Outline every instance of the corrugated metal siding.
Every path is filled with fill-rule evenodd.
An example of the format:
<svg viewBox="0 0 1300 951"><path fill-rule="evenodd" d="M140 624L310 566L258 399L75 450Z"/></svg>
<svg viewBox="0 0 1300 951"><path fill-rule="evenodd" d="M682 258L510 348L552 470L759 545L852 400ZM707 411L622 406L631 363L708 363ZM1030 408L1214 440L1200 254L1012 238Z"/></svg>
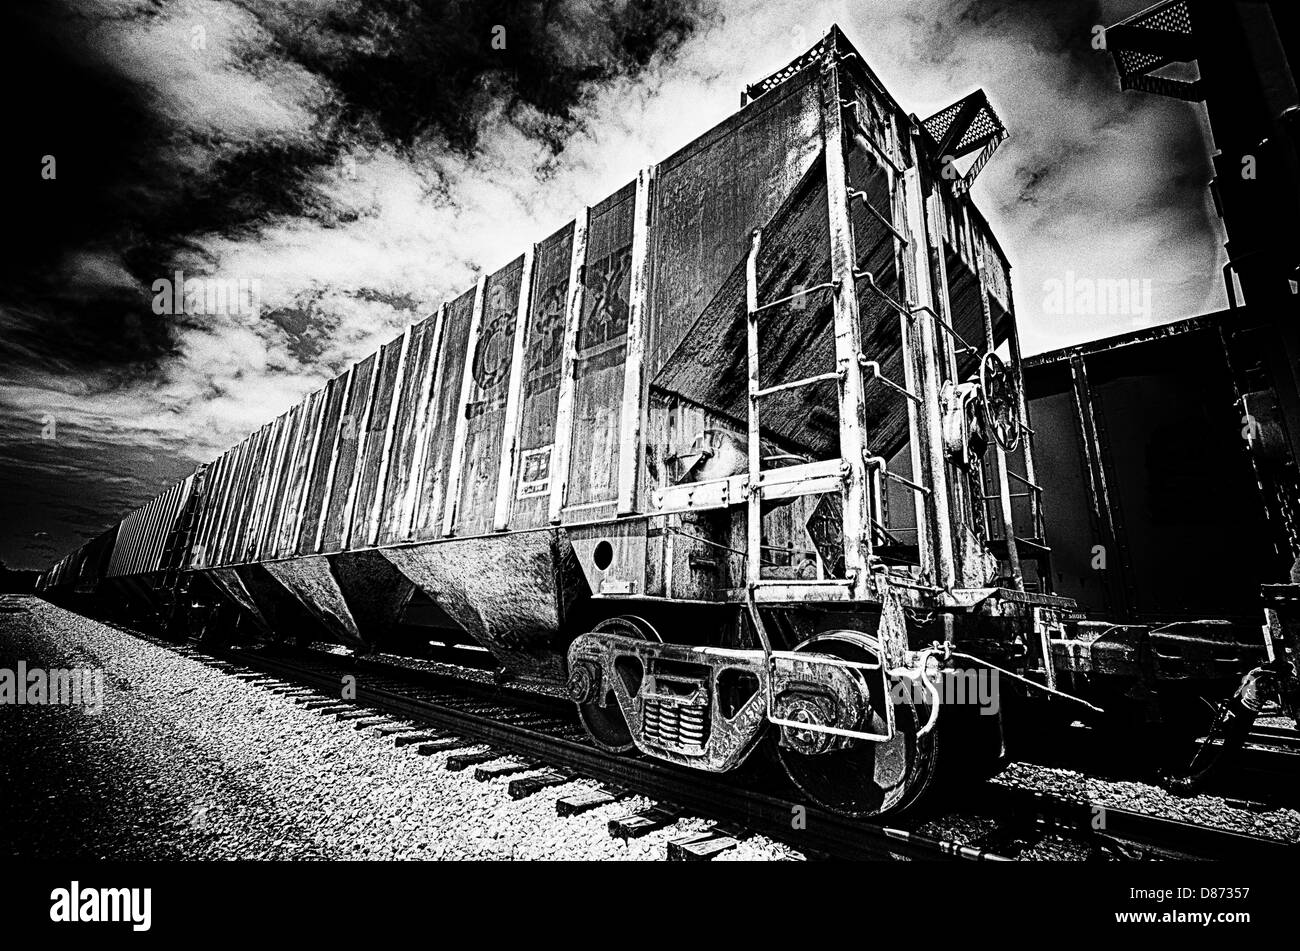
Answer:
<svg viewBox="0 0 1300 951"><path fill-rule="evenodd" d="M254 473L252 500L239 547L238 562L256 561L258 545L268 512L266 502L275 473L277 456L281 445L286 419L281 415L269 426L258 465Z"/></svg>
<svg viewBox="0 0 1300 951"><path fill-rule="evenodd" d="M232 455L229 450L208 466L200 509L196 517L194 534L187 566L191 568L203 567L210 563L212 539L215 529L219 522L220 509L227 482L227 475Z"/></svg>
<svg viewBox="0 0 1300 951"><path fill-rule="evenodd" d="M460 414L459 401L475 294L471 289L447 305L442 346L434 384L436 395L433 401L429 435L421 472L421 484L414 536L422 540L441 536L442 508L448 477L455 426Z"/></svg>
<svg viewBox="0 0 1300 951"><path fill-rule="evenodd" d="M334 480L326 510L325 526L321 539L320 552L338 551L343 547L344 535L358 473L358 462L365 440L368 408L373 394L373 381L378 360L378 354L373 354L356 365L346 410L340 421L338 448Z"/></svg>
<svg viewBox="0 0 1300 951"><path fill-rule="evenodd" d="M226 563L226 544L231 525L235 518L240 493L241 477L247 462L247 457L249 450L249 439L236 446L231 464L224 478L226 484L223 491L223 501L218 523L215 527L207 563L215 565Z"/></svg>
<svg viewBox="0 0 1300 951"><path fill-rule="evenodd" d="M378 377L365 422L364 433L357 472L357 487L347 534L342 543L343 548L359 548L368 545L370 527L381 472L391 407L403 354L403 337L399 337L380 348Z"/></svg>
<svg viewBox="0 0 1300 951"><path fill-rule="evenodd" d="M335 455L341 438L340 427L351 377L349 372L331 380L325 388L315 452L302 515L299 522L296 550L297 554L311 554L315 549L328 499Z"/></svg>
<svg viewBox="0 0 1300 951"><path fill-rule="evenodd" d="M535 256L534 277L526 339L518 457L511 500L510 528L518 529L547 525L552 462L555 457L555 429L574 230L572 222L538 245Z"/></svg>
<svg viewBox="0 0 1300 951"><path fill-rule="evenodd" d="M378 544L404 540L414 499L410 493L418 487L419 475L415 463L429 410L429 402L436 362L435 339L439 330L436 313L412 328L402 386L398 394L398 403L379 530Z"/></svg>
<svg viewBox="0 0 1300 951"><path fill-rule="evenodd" d="M502 446L502 434L510 376L523 262L521 257L487 279L482 320L472 349L471 384L465 409L467 421L466 436L454 533L464 536L484 533L492 529Z"/></svg>
<svg viewBox="0 0 1300 951"><path fill-rule="evenodd" d="M261 528L256 557L263 560L274 557L280 529L286 507L286 496L290 479L294 469L293 460L301 434L306 406L305 401L294 406L287 416L280 448L277 454L273 476L265 501L266 517Z"/></svg>
<svg viewBox="0 0 1300 951"><path fill-rule="evenodd" d="M304 404L291 454L287 456L285 486L270 548L270 556L279 558L292 554L297 537L298 519L304 504L308 472L319 427L324 394L322 390L311 393Z"/></svg>
<svg viewBox="0 0 1300 951"><path fill-rule="evenodd" d="M271 428L268 423L250 438L245 460L237 489L238 495L224 543L223 564L236 564L242 561L243 543L254 506L258 475L261 471L261 462Z"/></svg>
<svg viewBox="0 0 1300 951"><path fill-rule="evenodd" d="M586 506L567 520L581 520L612 515L617 496L618 461L631 280L631 251L634 215L635 183L631 183L592 209L584 274L585 298L578 330L573 424L566 508ZM609 511L593 503L609 503Z"/></svg>
<svg viewBox="0 0 1300 951"><path fill-rule="evenodd" d="M168 534L174 529L179 514L189 497L195 477L190 476L170 488L131 513L121 522L106 572L107 577L118 577L158 571Z"/></svg>

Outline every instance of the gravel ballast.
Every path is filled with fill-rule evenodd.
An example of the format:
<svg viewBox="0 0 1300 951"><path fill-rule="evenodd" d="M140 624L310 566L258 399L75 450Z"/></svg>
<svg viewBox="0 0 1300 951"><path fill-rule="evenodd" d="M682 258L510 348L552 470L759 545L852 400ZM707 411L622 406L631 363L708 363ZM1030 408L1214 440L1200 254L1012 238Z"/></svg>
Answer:
<svg viewBox="0 0 1300 951"><path fill-rule="evenodd" d="M33 598L9 598L0 619L0 668L93 668L103 670L103 706L98 715L70 706L0 705L0 856L135 859L663 859L667 841L706 829L706 821L689 818L630 842L609 836L609 821L652 804L636 796L565 819L556 815L556 799L596 788L582 779L515 801L508 796L508 782L527 773L479 783L470 769L453 773L444 767L450 751L421 757L412 746L396 748L391 738L305 709L284 696L157 645ZM746 859L790 858L791 851L759 836L742 843Z"/></svg>

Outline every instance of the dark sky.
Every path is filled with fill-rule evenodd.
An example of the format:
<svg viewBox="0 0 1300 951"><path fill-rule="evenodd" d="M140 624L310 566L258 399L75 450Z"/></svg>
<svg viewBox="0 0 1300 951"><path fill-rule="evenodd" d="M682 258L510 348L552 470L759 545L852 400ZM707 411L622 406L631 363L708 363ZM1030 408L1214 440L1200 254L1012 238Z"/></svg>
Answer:
<svg viewBox="0 0 1300 951"><path fill-rule="evenodd" d="M1026 345L1039 350L1201 313L1219 306L1220 237L1208 212L1206 143L1194 108L1118 90L1108 56L1091 48L1092 26L1113 23L1146 3L885 0L869 3L708 0L551 0L547 2L376 0L6 0L0 16L0 66L9 89L3 194L12 242L0 261L0 559L14 567L41 567L282 411L435 307L567 220L729 114L742 87L785 63L837 21L903 104L923 117L982 85L1012 134L976 185L976 197L1010 256ZM1151 280L1152 313L1080 323L1043 313L1043 286L1066 273ZM256 305L213 314L155 314L153 282L182 275L245 283Z"/></svg>

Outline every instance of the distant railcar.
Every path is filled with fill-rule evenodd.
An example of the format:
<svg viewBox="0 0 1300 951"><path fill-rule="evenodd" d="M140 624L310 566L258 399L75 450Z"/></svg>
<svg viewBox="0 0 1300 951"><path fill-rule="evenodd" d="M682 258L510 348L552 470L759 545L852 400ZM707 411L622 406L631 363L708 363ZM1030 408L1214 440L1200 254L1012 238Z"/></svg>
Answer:
<svg viewBox="0 0 1300 951"><path fill-rule="evenodd" d="M874 816L916 802L939 772L971 776L1003 762L1002 722L1021 693L1086 711L1057 681L1080 671L1076 603L1053 593L1033 432L1027 423L1007 261L969 195L970 183L1006 133L981 91L922 121L902 110L836 28L807 53L747 91L741 111L496 271L120 525L103 552L78 551L41 579L51 597L69 596L79 577L103 600L142 598L181 631L304 632L366 649L461 639L487 649L503 678L566 685L596 743L720 772L738 767L765 741L799 789L828 809ZM948 689L964 673L991 679L1003 694L991 709Z"/></svg>
<svg viewBox="0 0 1300 951"><path fill-rule="evenodd" d="M1296 543L1295 468L1288 419L1293 427L1297 395L1286 367L1270 367L1287 349L1277 323L1239 308L1029 357L1024 364L1024 382L1036 433L1038 473L1052 493L1042 515L1052 547L1049 583L1054 592L1072 598L1091 622L1075 625L1096 635L1058 645L1057 666L1074 689L1110 683L1116 693L1133 694L1133 683L1179 685L1182 700L1168 716L1205 707L1200 698L1222 696L1225 679L1266 662L1261 586L1289 577ZM1087 642L1087 663L1069 657Z"/></svg>

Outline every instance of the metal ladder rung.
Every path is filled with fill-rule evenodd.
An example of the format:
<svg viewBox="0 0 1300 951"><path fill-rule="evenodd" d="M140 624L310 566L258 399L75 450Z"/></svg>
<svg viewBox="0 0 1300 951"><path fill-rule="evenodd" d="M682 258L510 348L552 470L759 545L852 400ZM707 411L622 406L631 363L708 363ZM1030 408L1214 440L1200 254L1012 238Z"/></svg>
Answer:
<svg viewBox="0 0 1300 951"><path fill-rule="evenodd" d="M932 490L928 487L922 485L895 473L888 469L887 461L882 456L864 455L864 461L867 466L877 466L884 477L910 488L914 491L924 495L930 495Z"/></svg>
<svg viewBox="0 0 1300 951"><path fill-rule="evenodd" d="M869 370L872 377L888 387L896 391L919 405L921 401L919 396L883 375L878 362L866 359L865 355L859 354L859 362L865 369Z"/></svg>
<svg viewBox="0 0 1300 951"><path fill-rule="evenodd" d="M925 305L920 305L913 309L911 316L924 312L929 314L939 326L959 342L961 350L977 355L980 351L973 347L952 327L946 322L931 308Z"/></svg>
<svg viewBox="0 0 1300 951"><path fill-rule="evenodd" d="M903 175L903 170L895 160L875 143L866 133L860 115L858 103L841 100L841 104L847 109L851 109L854 115L854 126L850 130L850 135L867 146L866 151L879 164L887 166L897 175Z"/></svg>
<svg viewBox="0 0 1300 951"><path fill-rule="evenodd" d="M754 316L763 311L780 306L796 299L821 290L830 289L838 287L838 281L830 281L804 288L783 298L755 307L750 316Z"/></svg>
<svg viewBox="0 0 1300 951"><path fill-rule="evenodd" d="M871 204L865 191L851 188L848 192L850 199L856 198L860 200L867 209L886 229L890 231L903 246L909 246L909 239L900 233L886 217Z"/></svg>
<svg viewBox="0 0 1300 951"><path fill-rule="evenodd" d="M868 271L854 271L854 279L865 281L870 288L892 308L902 316L911 318L913 314L895 299L884 291L877 283L872 273Z"/></svg>
<svg viewBox="0 0 1300 951"><path fill-rule="evenodd" d="M1011 470L1008 466L1007 471L1008 476L1012 478L1031 489L1035 493L1043 493L1043 487L1030 481L1027 477L1022 476Z"/></svg>
<svg viewBox="0 0 1300 951"><path fill-rule="evenodd" d="M756 390L752 393L755 398L767 396L779 392L803 387L821 382L838 381L841 376L838 372L833 371Z"/></svg>

